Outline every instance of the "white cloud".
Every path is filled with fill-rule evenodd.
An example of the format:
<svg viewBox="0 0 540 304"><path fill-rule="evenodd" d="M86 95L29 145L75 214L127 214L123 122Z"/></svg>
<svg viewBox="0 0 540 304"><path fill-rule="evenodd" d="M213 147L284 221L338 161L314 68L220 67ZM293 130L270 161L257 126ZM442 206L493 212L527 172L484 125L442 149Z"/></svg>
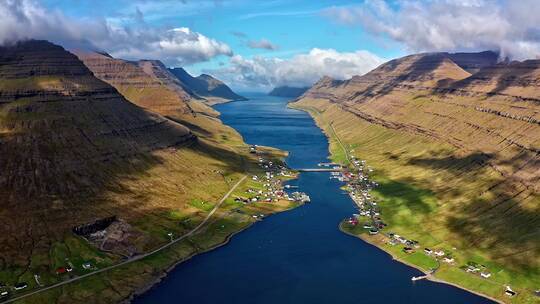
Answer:
<svg viewBox="0 0 540 304"><path fill-rule="evenodd" d="M435 0L421 3L403 0L398 2L397 7L392 7L383 1L368 1L363 5L351 7L333 7L324 11L323 15L342 23L351 25L359 24L372 33L384 35L407 46L410 51L426 51L493 50L500 51L502 56L507 56L516 59L537 58L540 54L540 25L538 17L540 13L540 7L537 0L504 1L464 0L457 1L443 0Z"/></svg>
<svg viewBox="0 0 540 304"><path fill-rule="evenodd" d="M255 40L251 40L247 42L248 47L253 48L271 50L277 50L278 48L279 47L266 39L262 39L258 41Z"/></svg>
<svg viewBox="0 0 540 304"><path fill-rule="evenodd" d="M356 75L364 74L384 62L383 59L367 51L341 52L331 49L322 49L314 48L309 53L296 55L289 59L271 58L256 56L250 60L238 55L232 57L228 67L207 71L228 83L233 84L236 88L251 90L270 89L276 86L286 85L291 86L309 86L324 76L328 76L338 79L346 79Z"/></svg>
<svg viewBox="0 0 540 304"><path fill-rule="evenodd" d="M122 26L109 22L104 19L91 20L70 18L56 10L48 10L32 0L0 0L0 44L27 39L46 39L69 48L92 48L106 51L115 56L127 59L159 59L170 65L186 65L207 60L220 55L232 56L233 52L227 44L207 37L184 27L174 28L159 28L148 26L144 21L144 17L140 10L136 11L134 22L131 26Z"/></svg>

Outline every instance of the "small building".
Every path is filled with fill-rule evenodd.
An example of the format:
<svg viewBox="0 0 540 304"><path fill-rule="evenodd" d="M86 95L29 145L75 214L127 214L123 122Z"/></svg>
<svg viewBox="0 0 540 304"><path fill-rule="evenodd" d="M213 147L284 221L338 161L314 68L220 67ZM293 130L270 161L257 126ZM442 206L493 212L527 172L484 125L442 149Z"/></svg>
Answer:
<svg viewBox="0 0 540 304"><path fill-rule="evenodd" d="M374 235L378 234L379 230L375 228L373 228L369 230L370 235Z"/></svg>
<svg viewBox="0 0 540 304"><path fill-rule="evenodd" d="M454 258L450 257L447 257L443 258L443 261L447 263L452 263L454 262Z"/></svg>
<svg viewBox="0 0 540 304"><path fill-rule="evenodd" d="M430 255L434 252L432 250L428 248L424 248L424 252L428 255Z"/></svg>
<svg viewBox="0 0 540 304"><path fill-rule="evenodd" d="M508 286L507 285L505 292L506 295L510 297L514 297L517 293L514 291Z"/></svg>
<svg viewBox="0 0 540 304"><path fill-rule="evenodd" d="M491 275L491 273L487 272L481 272L480 275L485 278L489 278Z"/></svg>
<svg viewBox="0 0 540 304"><path fill-rule="evenodd" d="M28 284L25 282L20 282L22 283L17 283L14 287L15 290L20 290L24 289L28 287Z"/></svg>
<svg viewBox="0 0 540 304"><path fill-rule="evenodd" d="M444 251L440 250L438 250L434 252L435 255L439 257L441 257L445 255Z"/></svg>
<svg viewBox="0 0 540 304"><path fill-rule="evenodd" d="M64 267L60 267L56 269L56 274L59 275L64 274L68 272L66 268Z"/></svg>
<svg viewBox="0 0 540 304"><path fill-rule="evenodd" d="M413 253L414 251L414 249L410 247L404 247L403 250L403 252L408 253Z"/></svg>
<svg viewBox="0 0 540 304"><path fill-rule="evenodd" d="M92 265L90 262L87 262L82 264L83 269L87 270L92 269L93 266Z"/></svg>
<svg viewBox="0 0 540 304"><path fill-rule="evenodd" d="M8 297L9 296L9 292L5 290L3 291L1 291L0 294L0 299L3 299Z"/></svg>

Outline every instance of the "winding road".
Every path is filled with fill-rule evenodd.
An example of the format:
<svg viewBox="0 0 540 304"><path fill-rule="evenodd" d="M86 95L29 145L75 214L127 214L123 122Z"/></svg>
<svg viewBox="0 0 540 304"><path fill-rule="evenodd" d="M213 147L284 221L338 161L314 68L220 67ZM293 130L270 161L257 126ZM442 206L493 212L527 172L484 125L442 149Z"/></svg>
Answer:
<svg viewBox="0 0 540 304"><path fill-rule="evenodd" d="M117 264L86 274L39 289L26 294L15 297L5 301L0 302L1 303L11 303L31 296L36 294L78 281L88 277L96 275L138 261L162 251L183 240L191 236L198 231L201 227L205 225L222 204L231 194L248 176L244 175L222 198L215 206L200 224L187 233L172 241L150 252L135 256L127 260Z"/></svg>

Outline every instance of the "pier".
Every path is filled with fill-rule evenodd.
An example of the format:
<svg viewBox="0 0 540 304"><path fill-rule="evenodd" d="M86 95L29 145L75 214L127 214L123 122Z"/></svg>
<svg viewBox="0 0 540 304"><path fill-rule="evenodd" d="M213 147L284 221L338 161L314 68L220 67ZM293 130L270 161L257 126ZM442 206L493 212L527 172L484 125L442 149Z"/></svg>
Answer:
<svg viewBox="0 0 540 304"><path fill-rule="evenodd" d="M343 168L303 168L301 169L295 169L296 171L301 172L339 172L343 171Z"/></svg>

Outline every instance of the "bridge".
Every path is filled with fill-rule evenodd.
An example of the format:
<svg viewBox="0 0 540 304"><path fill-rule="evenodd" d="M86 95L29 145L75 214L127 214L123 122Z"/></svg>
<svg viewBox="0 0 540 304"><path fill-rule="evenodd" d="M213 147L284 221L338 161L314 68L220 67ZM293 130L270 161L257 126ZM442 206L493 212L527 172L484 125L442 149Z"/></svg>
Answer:
<svg viewBox="0 0 540 304"><path fill-rule="evenodd" d="M303 168L299 169L293 169L299 172L339 172L343 171L343 168L336 168L338 169L330 168Z"/></svg>

